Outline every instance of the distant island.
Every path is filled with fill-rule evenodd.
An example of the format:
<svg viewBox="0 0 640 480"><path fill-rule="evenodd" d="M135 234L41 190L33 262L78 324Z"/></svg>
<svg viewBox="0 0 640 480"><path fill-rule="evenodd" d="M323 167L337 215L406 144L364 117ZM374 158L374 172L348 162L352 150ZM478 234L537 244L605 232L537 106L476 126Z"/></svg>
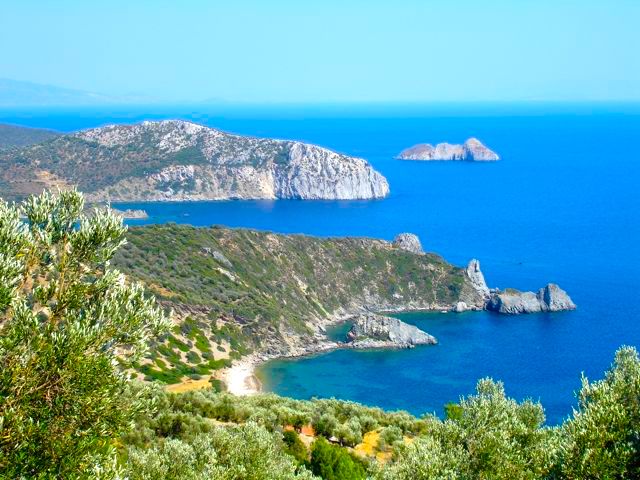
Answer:
<svg viewBox="0 0 640 480"><path fill-rule="evenodd" d="M435 146L428 144L419 144L403 150L396 158L404 160L443 161L474 161L478 162L495 161L501 159L498 155L475 138L470 138L462 144L458 144L440 143Z"/></svg>
<svg viewBox="0 0 640 480"><path fill-rule="evenodd" d="M145 121L132 125L112 125L59 136L36 144L0 150L0 197L16 200L53 187L67 188L76 186L85 192L91 202L143 201L184 201L242 199L371 199L387 197L389 190L388 181L365 160L337 153L325 148L296 141L278 140L236 135L182 120Z"/></svg>

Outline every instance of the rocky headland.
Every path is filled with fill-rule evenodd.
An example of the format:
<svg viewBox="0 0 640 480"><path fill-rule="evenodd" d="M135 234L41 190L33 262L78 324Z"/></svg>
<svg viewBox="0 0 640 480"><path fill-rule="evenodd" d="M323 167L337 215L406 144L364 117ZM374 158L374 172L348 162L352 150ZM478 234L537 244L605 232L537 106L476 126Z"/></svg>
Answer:
<svg viewBox="0 0 640 480"><path fill-rule="evenodd" d="M178 119L162 121L148 121L132 125L112 125L59 136L41 143L0 152L0 196L6 199L20 198L53 187L68 188L76 185L92 202L145 201L184 201L238 199L372 199L386 197L389 192L388 181L365 160L337 153L325 148L296 141L278 140L236 135Z"/></svg>
<svg viewBox="0 0 640 480"><path fill-rule="evenodd" d="M458 144L440 143L434 146L430 144L419 144L403 150L397 157L398 159L407 160L438 161L473 161L477 162L496 161L501 158L495 152L488 148L475 138L470 138L462 144Z"/></svg>

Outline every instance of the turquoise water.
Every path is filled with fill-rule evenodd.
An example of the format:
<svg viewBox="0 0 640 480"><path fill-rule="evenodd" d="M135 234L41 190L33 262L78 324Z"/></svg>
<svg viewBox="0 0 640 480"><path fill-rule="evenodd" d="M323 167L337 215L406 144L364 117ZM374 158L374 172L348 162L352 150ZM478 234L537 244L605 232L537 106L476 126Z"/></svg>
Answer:
<svg viewBox="0 0 640 480"><path fill-rule="evenodd" d="M389 408L403 408L417 414L442 411L442 405L472 392L478 378L489 376L505 381L507 393L517 398L538 398L545 406L549 422L554 423L570 413L583 370L591 378L600 378L620 344L640 345L640 325L637 302L640 285L640 150L635 146L640 133L640 107L619 105L458 106L338 109L205 111L178 107L150 112L0 112L0 120L67 130L117 121L135 121L145 118L188 118L239 133L304 140L368 159L390 180L391 197L377 201L243 201L165 204L126 204L122 207L147 209L150 223L174 221L199 225L220 224L327 236L362 235L389 239L403 231L418 233L426 250L438 252L451 262L462 265L472 258L479 258L490 286L536 289L553 280L567 290L579 307L575 312L508 317L487 313L401 315L405 319L439 338L439 345L402 351L339 351L302 359L273 361L260 370L269 390L299 398L334 396ZM419 142L460 142L473 134L502 155L503 160L494 164L396 162L392 157L404 148Z"/></svg>

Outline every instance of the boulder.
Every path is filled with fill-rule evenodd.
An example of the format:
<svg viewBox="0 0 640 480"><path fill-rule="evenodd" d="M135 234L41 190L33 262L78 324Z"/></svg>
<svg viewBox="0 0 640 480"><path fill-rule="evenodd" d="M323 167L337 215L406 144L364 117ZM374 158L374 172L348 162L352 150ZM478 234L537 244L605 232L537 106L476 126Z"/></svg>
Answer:
<svg viewBox="0 0 640 480"><path fill-rule="evenodd" d="M436 344L437 340L432 336L416 327L408 324L398 319L372 313L365 313L357 316L353 318L353 325L347 336L347 345L356 348L411 348L417 345L423 345Z"/></svg>
<svg viewBox="0 0 640 480"><path fill-rule="evenodd" d="M464 301L460 301L455 304L453 311L457 313L461 313L470 310L470 308Z"/></svg>
<svg viewBox="0 0 640 480"><path fill-rule="evenodd" d="M422 248L421 243L418 236L414 234L410 233L401 233L395 237L393 241L393 245L398 248L408 251L415 254L423 254L424 252Z"/></svg>
<svg viewBox="0 0 640 480"><path fill-rule="evenodd" d="M202 247L202 251L205 255L209 255L215 259L219 263L227 268L232 269L233 267L232 263L220 252L210 247Z"/></svg>

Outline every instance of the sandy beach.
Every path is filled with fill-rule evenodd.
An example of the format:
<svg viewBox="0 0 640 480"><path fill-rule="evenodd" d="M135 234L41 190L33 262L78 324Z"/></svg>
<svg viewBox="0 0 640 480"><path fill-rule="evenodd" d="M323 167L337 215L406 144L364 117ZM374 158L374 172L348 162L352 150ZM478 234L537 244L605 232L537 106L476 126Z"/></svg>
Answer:
<svg viewBox="0 0 640 480"><path fill-rule="evenodd" d="M253 395L261 392L262 386L255 374L255 369L258 362L255 358L247 358L239 361L226 370L224 377L228 392L238 396Z"/></svg>

